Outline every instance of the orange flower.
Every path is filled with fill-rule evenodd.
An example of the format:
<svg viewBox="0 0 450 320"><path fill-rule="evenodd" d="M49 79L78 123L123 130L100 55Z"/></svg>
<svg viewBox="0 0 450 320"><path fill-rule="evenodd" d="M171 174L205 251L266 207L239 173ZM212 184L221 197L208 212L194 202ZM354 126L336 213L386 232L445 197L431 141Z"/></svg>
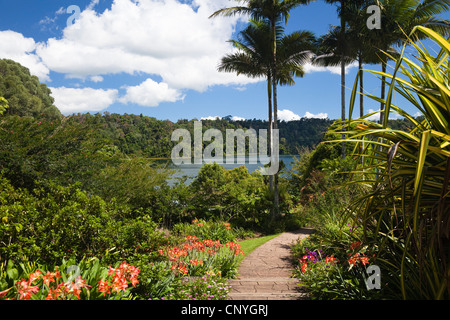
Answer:
<svg viewBox="0 0 450 320"><path fill-rule="evenodd" d="M61 277L58 267L55 267L55 271L56 269L55 273L54 273L56 278L58 279L62 278Z"/></svg>
<svg viewBox="0 0 450 320"><path fill-rule="evenodd" d="M350 267L353 267L357 262L359 257L359 253L357 253L353 255L348 259L348 261L350 265Z"/></svg>
<svg viewBox="0 0 450 320"><path fill-rule="evenodd" d="M225 246L230 248L232 250L236 250L241 248L239 247L241 247L239 243L229 242L228 241L225 245Z"/></svg>
<svg viewBox="0 0 450 320"><path fill-rule="evenodd" d="M198 260L197 258L192 260L190 260L190 263L195 266L200 265L204 264L203 263L203 262L202 260Z"/></svg>
<svg viewBox="0 0 450 320"><path fill-rule="evenodd" d="M195 242L193 245L193 249L194 248L199 251L201 252L205 250L204 244L201 242L197 242L199 241Z"/></svg>
<svg viewBox="0 0 450 320"><path fill-rule="evenodd" d="M104 281L101 279L103 279L102 277L98 284L98 290L101 294L102 292L104 297L105 295L106 294L110 294L111 292L110 290L111 286L108 281Z"/></svg>
<svg viewBox="0 0 450 320"><path fill-rule="evenodd" d="M0 298L4 297L8 292L8 291L12 289L10 287L9 289L2 291L0 291Z"/></svg>
<svg viewBox="0 0 450 320"><path fill-rule="evenodd" d="M333 257L335 256L333 255L329 256L328 255L325 259L327 263L335 264L333 263L335 263L337 259Z"/></svg>
<svg viewBox="0 0 450 320"><path fill-rule="evenodd" d="M54 278L56 275L56 273L52 273L48 271L47 271L46 275L43 276L43 283L48 286L49 286L51 282L55 282Z"/></svg>
<svg viewBox="0 0 450 320"><path fill-rule="evenodd" d="M304 262L301 267L301 271L304 273L307 269L307 262Z"/></svg>
<svg viewBox="0 0 450 320"><path fill-rule="evenodd" d="M196 241L199 239L194 235L189 235L184 238L188 241L192 241L190 240L195 241Z"/></svg>
<svg viewBox="0 0 450 320"><path fill-rule="evenodd" d="M60 293L58 289L56 288L50 288L50 289L46 298L44 299L47 300L55 300L59 297Z"/></svg>
<svg viewBox="0 0 450 320"><path fill-rule="evenodd" d="M184 275L186 275L188 273L188 269L183 265L182 264L178 265L173 265L171 268L172 270L177 271Z"/></svg>
<svg viewBox="0 0 450 320"><path fill-rule="evenodd" d="M38 268L35 272L30 274L28 282L30 284L32 283L40 277L41 273Z"/></svg>
<svg viewBox="0 0 450 320"><path fill-rule="evenodd" d="M362 258L361 256L360 259L361 263L365 266L365 265L369 264L369 258L363 254Z"/></svg>
<svg viewBox="0 0 450 320"><path fill-rule="evenodd" d="M350 265L350 269L356 264L359 262L361 262L364 266L368 264L369 264L369 257L368 257L363 253L356 253L349 258L348 261Z"/></svg>
<svg viewBox="0 0 450 320"><path fill-rule="evenodd" d="M210 239L206 239L208 240L204 240L203 242L206 247L210 247L214 246L214 242Z"/></svg>
<svg viewBox="0 0 450 320"><path fill-rule="evenodd" d="M21 280L16 283L18 290L19 295L19 299L30 300L31 300L32 295L38 292L39 290L38 286L30 286L31 282L28 280L27 282L26 280L22 278Z"/></svg>
<svg viewBox="0 0 450 320"><path fill-rule="evenodd" d="M128 288L128 284L125 278L123 277L116 277L113 279L112 290L115 291L117 292L115 293L119 293L120 290L125 290Z"/></svg>

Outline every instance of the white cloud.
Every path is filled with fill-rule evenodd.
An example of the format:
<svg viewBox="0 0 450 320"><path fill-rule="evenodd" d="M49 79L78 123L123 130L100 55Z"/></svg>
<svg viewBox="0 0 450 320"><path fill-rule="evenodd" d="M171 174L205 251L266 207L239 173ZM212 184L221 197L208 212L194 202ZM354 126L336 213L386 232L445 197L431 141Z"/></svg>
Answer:
<svg viewBox="0 0 450 320"><path fill-rule="evenodd" d="M60 7L56 12L55 14L58 15L66 14L67 13L67 9L64 7Z"/></svg>
<svg viewBox="0 0 450 320"><path fill-rule="evenodd" d="M373 121L379 121L380 119L380 109L379 109L375 111L374 109L369 109L366 115L371 113L376 112L376 113L370 116L365 118L366 120ZM392 120L394 120L403 119L404 117L395 112L391 111L389 115L389 119Z"/></svg>
<svg viewBox="0 0 450 320"><path fill-rule="evenodd" d="M5 59L10 59L15 61L28 68L31 74L37 76L42 81L50 81L49 75L50 71L46 65L41 60L39 56L35 54L36 44L33 38L25 38L22 34L9 30L5 31L0 31L0 41L3 45L0 46L0 58Z"/></svg>
<svg viewBox="0 0 450 320"><path fill-rule="evenodd" d="M158 83L149 78L139 85L137 86L130 86L126 87L126 92L125 96L120 99L120 102L125 103L134 103L142 106L153 107L157 106L163 102L175 102L183 99L181 92L177 90L169 88L167 84L162 82Z"/></svg>
<svg viewBox="0 0 450 320"><path fill-rule="evenodd" d="M92 0L88 6L87 7L88 10L92 10L97 4L98 6L99 0Z"/></svg>
<svg viewBox="0 0 450 320"><path fill-rule="evenodd" d="M301 118L302 117L297 114L296 114L290 110L286 109L282 110L279 110L278 113L278 119L281 121L289 121L300 120Z"/></svg>
<svg viewBox="0 0 450 320"><path fill-rule="evenodd" d="M233 116L232 119L234 121L245 121L246 119L241 117L235 116Z"/></svg>
<svg viewBox="0 0 450 320"><path fill-rule="evenodd" d="M302 117L299 115L290 110L286 109L278 111L278 119L281 121L293 121L302 119ZM328 114L327 113L323 113L313 114L309 112L306 112L303 118L314 118L324 119L328 118Z"/></svg>
<svg viewBox="0 0 450 320"><path fill-rule="evenodd" d="M339 66L332 66L327 67L315 66L310 63L304 65L304 67L305 73L322 72L331 72L329 73L340 75L341 73L341 67ZM345 71L347 75L351 69L357 67L358 67L358 62L354 62L347 66L346 67Z"/></svg>
<svg viewBox="0 0 450 320"><path fill-rule="evenodd" d="M87 88L71 88L61 87L59 88L50 88L50 89L55 100L55 104L63 114L67 115L78 112L93 112L105 109L116 101L118 96L118 90L112 89L107 90Z"/></svg>
<svg viewBox="0 0 450 320"><path fill-rule="evenodd" d="M327 113L323 113L313 114L309 112L306 112L304 116L306 118L315 118L324 119L328 118L328 114Z"/></svg>
<svg viewBox="0 0 450 320"><path fill-rule="evenodd" d="M223 118L219 116L208 116L206 117L201 117L201 120L219 120Z"/></svg>
<svg viewBox="0 0 450 320"><path fill-rule="evenodd" d="M378 112L370 116L365 118L366 120L373 121L378 121L380 118L380 113ZM369 114L375 112L375 110L371 109L369 109L367 114ZM379 110L378 110L376 111L381 111Z"/></svg>
<svg viewBox="0 0 450 320"><path fill-rule="evenodd" d="M245 85L243 84L259 81L231 73L221 73L217 71L217 65L224 54L231 51L231 46L226 41L231 38L239 17L221 17L212 19L208 18L216 9L232 5L226 0L209 1L205 0L194 0L191 5L174 0L114 0L110 8L99 14L92 9L97 1L94 0L81 14L76 23L64 29L63 37L59 39L51 38L44 44L39 45L37 52L51 70L67 74L71 77L85 78L91 76L124 73L133 74L138 72L161 76L163 82L173 89L192 89L202 92L212 85L229 84Z"/></svg>
<svg viewBox="0 0 450 320"><path fill-rule="evenodd" d="M101 76L92 76L90 79L91 81L96 82L101 82L105 79Z"/></svg>

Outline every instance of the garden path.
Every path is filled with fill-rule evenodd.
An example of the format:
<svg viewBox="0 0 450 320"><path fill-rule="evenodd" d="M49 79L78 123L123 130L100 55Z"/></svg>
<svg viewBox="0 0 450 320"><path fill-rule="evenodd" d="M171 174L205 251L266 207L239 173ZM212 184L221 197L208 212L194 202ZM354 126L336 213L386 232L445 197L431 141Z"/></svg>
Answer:
<svg viewBox="0 0 450 320"><path fill-rule="evenodd" d="M291 251L290 246L299 239L302 239L310 235L314 231L311 229L304 228L293 232L286 232L270 240L257 248L244 258L239 267L238 273L238 277L229 281L231 288L229 295L228 300L291 300L306 299L306 294L301 292L298 283L298 279L292 278L293 270L291 259Z"/></svg>

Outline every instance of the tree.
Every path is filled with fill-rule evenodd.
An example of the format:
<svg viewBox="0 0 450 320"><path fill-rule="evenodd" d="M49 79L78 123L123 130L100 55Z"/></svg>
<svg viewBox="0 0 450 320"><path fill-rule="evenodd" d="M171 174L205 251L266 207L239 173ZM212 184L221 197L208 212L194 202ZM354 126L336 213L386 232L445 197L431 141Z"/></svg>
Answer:
<svg viewBox="0 0 450 320"><path fill-rule="evenodd" d="M269 126L269 141L271 141L273 124L272 117L272 70L271 66L272 60L271 50L272 44L270 28L269 24L262 20L250 20L250 25L239 34L238 40L230 40L234 47L238 49L238 52L226 55L221 61L219 67L219 71L234 72L252 77L266 77L267 81ZM291 85L295 84L294 77L303 77L304 73L303 64L310 60L311 51L315 49L314 45L315 41L314 35L308 31L298 31L287 35L283 34L284 28L278 26L276 35L278 51L277 62L278 76L277 83L281 85ZM273 177L269 176L269 185L271 192L273 189Z"/></svg>
<svg viewBox="0 0 450 320"><path fill-rule="evenodd" d="M346 64L345 59L345 48L347 44L345 35L346 25L345 19L342 14L340 17L340 30L341 32L339 41L341 46L340 53L341 62L340 60L341 73L341 120L344 121L345 117L345 68ZM340 12L345 10L346 0L325 0L326 4L327 3L333 4L338 3L340 4L339 8ZM345 143L342 143L342 156L345 157L346 150L345 149ZM343 132L342 136L344 139L345 135Z"/></svg>
<svg viewBox="0 0 450 320"><path fill-rule="evenodd" d="M376 37L374 37L374 33L367 25L367 17L368 8L371 4L366 1L360 1L353 1L346 5L344 11L340 13L348 23L348 27L346 31L346 37L351 45L352 54L358 63L360 93L363 93L364 89L363 80L363 74L362 69L364 64L376 64L380 62L380 58L378 50L376 46ZM360 117L364 117L364 95L360 94Z"/></svg>
<svg viewBox="0 0 450 320"><path fill-rule="evenodd" d="M247 15L256 20L261 19L267 21L272 31L272 65L271 71L272 79L278 79L277 60L277 44L276 37L277 29L284 20L285 25L289 18L289 14L291 10L301 5L308 4L311 0L240 0L240 2L246 5L242 6L238 6L220 9L212 14L210 17L223 16ZM277 104L277 81L272 81L273 93L273 113L274 129L278 129ZM274 200L275 216L278 216L278 204L279 200L278 189L278 173L276 173L274 179Z"/></svg>
<svg viewBox="0 0 450 320"><path fill-rule="evenodd" d="M6 114L16 114L20 116L31 116L36 117L41 116L54 120L62 118L60 111L53 105L54 100L51 96L51 90L44 84L40 83L38 78L30 74L29 70L13 60L2 59L0 62L0 95L7 99L9 106Z"/></svg>
<svg viewBox="0 0 450 320"><path fill-rule="evenodd" d="M381 21L381 29L377 30L371 30L377 40L376 45L380 51L388 52L392 46L401 46L407 42L407 38L412 31L417 26L424 26L445 36L450 35L450 20L442 19L438 18L439 15L448 11L450 7L450 0L426 0L422 1L414 0L373 0L368 2L380 6L382 18ZM385 54L380 53L381 61L382 73L381 93L380 97L381 101L380 110L380 123L387 123L388 114L384 115L385 99L385 77L388 59L389 57ZM425 39L425 34L421 32L414 33L414 40Z"/></svg>

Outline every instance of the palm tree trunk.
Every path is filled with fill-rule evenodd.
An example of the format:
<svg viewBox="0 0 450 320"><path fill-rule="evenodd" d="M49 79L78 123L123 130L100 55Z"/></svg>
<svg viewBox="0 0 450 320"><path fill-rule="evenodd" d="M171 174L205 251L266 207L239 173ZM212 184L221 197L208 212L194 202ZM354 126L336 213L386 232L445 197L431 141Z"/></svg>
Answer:
<svg viewBox="0 0 450 320"><path fill-rule="evenodd" d="M269 134L268 133L269 149L268 147L269 158L272 154L273 147L272 140L273 117L272 106L272 87L271 89L272 84L270 72L267 77L267 81L268 87L267 89L268 93L268 128ZM273 180L274 180L272 175L269 175L269 189L271 193L273 190Z"/></svg>
<svg viewBox="0 0 450 320"><path fill-rule="evenodd" d="M341 57L341 118L343 122L345 118L345 63L344 59L345 53L345 21L343 15L341 15L341 28L343 44L344 48L342 48ZM346 149L345 142L342 142L342 157L345 158L346 153ZM341 8L342 12L344 12L345 0L341 0ZM345 139L345 133L342 133L342 139ZM343 131L345 130L343 126Z"/></svg>
<svg viewBox="0 0 450 320"><path fill-rule="evenodd" d="M275 21L272 22L273 46L273 58L272 75L273 97L273 109L274 113L273 118L273 129L278 130L277 103L277 46L276 28ZM278 182L278 171L274 176L274 208L273 217L274 219L278 218L279 210L279 205ZM273 154L270 155L273 157Z"/></svg>
<svg viewBox="0 0 450 320"><path fill-rule="evenodd" d="M363 74L362 70L363 66L363 57L361 53L358 58L359 69L360 87L360 117L361 119L364 115L364 107L363 102L364 104L363 87ZM363 135L362 140L363 140L360 147L360 155L364 151L365 145L364 141L364 137ZM364 165L364 157L361 157L361 165ZM364 175L363 178L364 180Z"/></svg>
<svg viewBox="0 0 450 320"><path fill-rule="evenodd" d="M362 55L359 55L358 63L359 65L360 75L359 73L360 81L360 117L363 117L364 115L364 108L363 103L364 105L363 87L363 74L362 70L363 66L363 60Z"/></svg>

